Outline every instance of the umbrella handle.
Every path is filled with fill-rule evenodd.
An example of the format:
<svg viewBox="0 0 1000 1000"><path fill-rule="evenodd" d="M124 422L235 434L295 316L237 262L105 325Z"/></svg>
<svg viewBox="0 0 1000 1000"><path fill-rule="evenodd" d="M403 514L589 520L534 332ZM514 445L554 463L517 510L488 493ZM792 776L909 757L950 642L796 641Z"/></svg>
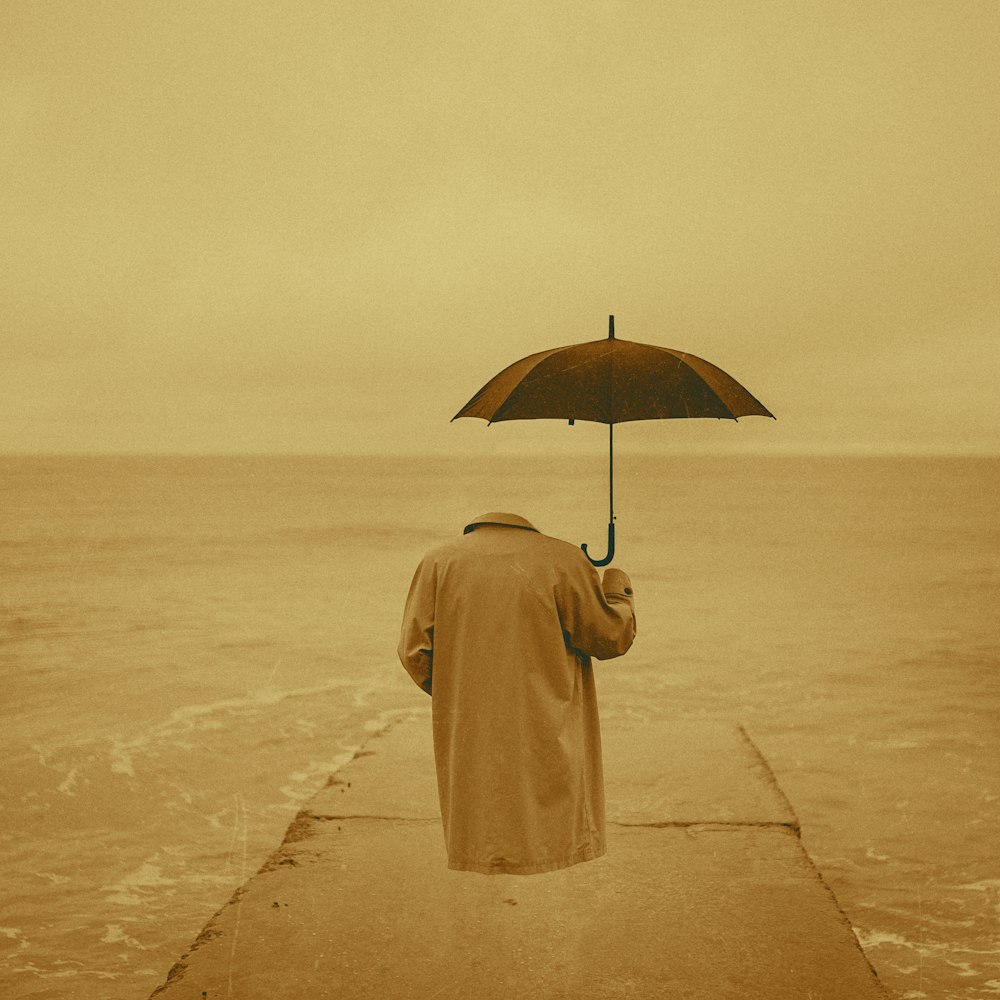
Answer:
<svg viewBox="0 0 1000 1000"><path fill-rule="evenodd" d="M613 560L615 545L614 521L608 523L608 554L602 559L596 559L589 554L587 544L585 543L581 545L583 552L595 567L607 566Z"/></svg>

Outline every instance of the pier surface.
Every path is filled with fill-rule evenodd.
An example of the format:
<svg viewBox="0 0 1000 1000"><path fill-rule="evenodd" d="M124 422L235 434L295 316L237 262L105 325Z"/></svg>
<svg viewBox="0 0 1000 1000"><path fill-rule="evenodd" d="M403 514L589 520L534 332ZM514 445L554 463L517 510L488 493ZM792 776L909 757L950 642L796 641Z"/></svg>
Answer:
<svg viewBox="0 0 1000 1000"><path fill-rule="evenodd" d="M301 810L278 850L214 917L153 995L158 1000L369 998L564 998L570 1000L613 998L864 1000L887 997L834 898L800 843L797 819L761 755L742 728L714 723L665 723L604 732L608 836L607 856L560 871L530 876L488 876L447 870L437 798L428 715L398 722L371 741Z"/></svg>

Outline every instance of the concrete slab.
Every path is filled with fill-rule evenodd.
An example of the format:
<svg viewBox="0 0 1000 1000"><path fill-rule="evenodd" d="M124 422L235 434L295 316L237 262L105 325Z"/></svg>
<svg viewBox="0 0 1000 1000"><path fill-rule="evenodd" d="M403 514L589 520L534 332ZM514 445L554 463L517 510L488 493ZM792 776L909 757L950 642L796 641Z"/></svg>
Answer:
<svg viewBox="0 0 1000 1000"><path fill-rule="evenodd" d="M633 730L605 732L603 740L607 820L624 824L746 823L787 825L798 829L798 820L761 754L741 727L709 722L678 721L649 724Z"/></svg>
<svg viewBox="0 0 1000 1000"><path fill-rule="evenodd" d="M311 814L321 816L373 816L436 820L440 817L429 712L424 716L398 721L368 741L348 766L333 774L327 786L316 794L304 808Z"/></svg>
<svg viewBox="0 0 1000 1000"><path fill-rule="evenodd" d="M607 820L629 824L726 822L769 823L799 826L793 811L774 780L765 761L741 727L709 722L657 722L632 731L605 731L603 738ZM368 742L350 766L332 776L330 784L312 799L307 809L316 816L375 816L437 820L439 812L429 717L398 723Z"/></svg>
<svg viewBox="0 0 1000 1000"><path fill-rule="evenodd" d="M280 849L213 919L154 996L166 1000L206 997L363 998L637 998L859 1000L886 996L830 892L801 846L789 808L760 756L738 729L714 726L649 728L611 749L614 739L604 741L618 817L661 817L641 826L609 822L608 856L566 870L531 876L487 876L447 871L439 817L427 814L427 794L436 795L426 722L401 723L377 739L298 815ZM672 807L689 816L710 814L755 817L740 821L697 822L661 818ZM707 782L701 796L689 765ZM675 779L656 775L669 761ZM715 766L696 760L696 745ZM759 786L748 797L741 785Z"/></svg>

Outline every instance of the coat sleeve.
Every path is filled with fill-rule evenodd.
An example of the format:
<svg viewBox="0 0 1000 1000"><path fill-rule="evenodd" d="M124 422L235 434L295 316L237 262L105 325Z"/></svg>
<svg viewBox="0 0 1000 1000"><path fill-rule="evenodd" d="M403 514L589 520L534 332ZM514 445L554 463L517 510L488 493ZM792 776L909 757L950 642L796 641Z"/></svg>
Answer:
<svg viewBox="0 0 1000 1000"><path fill-rule="evenodd" d="M432 690L433 642L436 575L436 566L425 558L418 567L411 583L405 604L399 642L397 650L400 661L416 684L429 695Z"/></svg>
<svg viewBox="0 0 1000 1000"><path fill-rule="evenodd" d="M599 660L605 660L623 655L631 646L636 633L636 624L633 592L629 578L623 571L616 569L605 570L603 583L585 556L580 552L580 560L574 559L562 582L562 592L559 596L559 608L564 630L571 646L583 653Z"/></svg>

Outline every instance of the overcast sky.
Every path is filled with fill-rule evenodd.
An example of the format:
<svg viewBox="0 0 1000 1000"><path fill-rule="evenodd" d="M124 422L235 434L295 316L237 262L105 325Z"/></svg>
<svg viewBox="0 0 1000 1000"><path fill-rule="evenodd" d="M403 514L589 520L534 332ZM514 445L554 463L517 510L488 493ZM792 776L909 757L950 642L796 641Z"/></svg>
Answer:
<svg viewBox="0 0 1000 1000"><path fill-rule="evenodd" d="M0 452L429 452L588 447L604 429L545 422L494 425L448 419L497 370L531 352L605 336L610 312L619 337L690 351L731 372L779 417L623 425L615 442L639 450L1000 452L1000 182L1000 2L968 0L649 0L645 2L239 2L7 0L0 7L0 347Z"/></svg>

